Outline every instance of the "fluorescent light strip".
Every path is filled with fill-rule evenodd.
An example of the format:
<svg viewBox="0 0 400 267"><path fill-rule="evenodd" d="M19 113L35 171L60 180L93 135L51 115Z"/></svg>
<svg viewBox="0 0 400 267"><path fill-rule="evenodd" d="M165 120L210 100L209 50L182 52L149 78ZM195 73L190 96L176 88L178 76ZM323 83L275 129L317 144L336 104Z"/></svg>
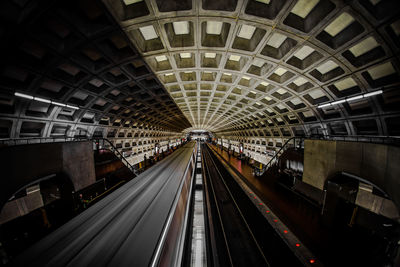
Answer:
<svg viewBox="0 0 400 267"><path fill-rule="evenodd" d="M66 105L66 107L78 110L80 108L75 106L70 105Z"/></svg>
<svg viewBox="0 0 400 267"><path fill-rule="evenodd" d="M348 102L360 99L364 98L364 96L363 95L359 95L359 96L352 97L347 99Z"/></svg>
<svg viewBox="0 0 400 267"><path fill-rule="evenodd" d="M37 97L34 97L34 100L41 102L47 103L51 103L51 100L41 98Z"/></svg>
<svg viewBox="0 0 400 267"><path fill-rule="evenodd" d="M14 94L15 96L31 100L34 100L40 102L47 103L63 107L66 107L74 109L79 109L79 107L71 105L69 105L61 103L46 99L38 97L33 97L33 96L21 93L15 92Z"/></svg>
<svg viewBox="0 0 400 267"><path fill-rule="evenodd" d="M337 101L331 102L331 105L335 105L340 104L346 102L346 99L341 99L343 100L339 100Z"/></svg>
<svg viewBox="0 0 400 267"><path fill-rule="evenodd" d="M32 100L33 98L33 96L28 95L20 93L17 93L16 91L15 96L17 96L23 98Z"/></svg>
<svg viewBox="0 0 400 267"><path fill-rule="evenodd" d="M378 90L378 91L371 92L363 95L365 96L363 97L368 97L380 94L384 93L383 92L382 90Z"/></svg>
<svg viewBox="0 0 400 267"><path fill-rule="evenodd" d="M383 93L383 90L378 90L376 91L364 94L361 95L348 98L336 101L330 103L324 104L317 106L319 108L323 108L329 106L331 106L339 104L346 102L350 102L364 98L365 98L381 94Z"/></svg>
<svg viewBox="0 0 400 267"><path fill-rule="evenodd" d="M52 101L52 104L63 107L66 107L68 105L58 102L56 102Z"/></svg>

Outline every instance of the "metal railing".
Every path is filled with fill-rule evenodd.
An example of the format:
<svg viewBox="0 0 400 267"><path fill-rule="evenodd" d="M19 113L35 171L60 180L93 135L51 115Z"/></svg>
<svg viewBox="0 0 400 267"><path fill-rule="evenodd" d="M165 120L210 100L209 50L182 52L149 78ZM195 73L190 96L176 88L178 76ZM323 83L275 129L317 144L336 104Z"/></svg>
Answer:
<svg viewBox="0 0 400 267"><path fill-rule="evenodd" d="M400 136L384 136L362 135L324 135L326 136L320 135L321 136L315 135L305 137L306 139L317 140L327 140L338 141L359 142L365 142L379 144L383 144L400 146Z"/></svg>
<svg viewBox="0 0 400 267"><path fill-rule="evenodd" d="M253 168L253 172L255 176L260 176L264 174L266 170L272 166L274 164L278 162L279 158L283 153L285 151L289 148L304 148L304 137L292 137L286 141L283 145L275 154L269 161L268 163L261 168L256 168L258 167Z"/></svg>
<svg viewBox="0 0 400 267"><path fill-rule="evenodd" d="M91 139L85 136L69 137L61 136L59 137L36 137L26 138L0 139L0 143L1 145L10 146L22 145L35 144L52 143L61 142L70 142L87 141Z"/></svg>
<svg viewBox="0 0 400 267"><path fill-rule="evenodd" d="M356 135L352 136L346 135L310 135L312 136L298 137L293 137L287 140L284 144L278 151L271 159L268 163L261 168L254 167L253 172L255 176L260 176L264 174L266 170L279 160L279 158L287 148L293 147L297 148L301 147L304 148L304 140L308 139L309 140L320 140L335 141L358 142L366 142L370 143L391 145L400 146L400 137L392 136L370 136ZM290 144L293 142L293 145Z"/></svg>
<svg viewBox="0 0 400 267"><path fill-rule="evenodd" d="M106 138L89 138L86 136L78 136L74 137L37 137L29 138L7 139L0 139L0 144L7 146L25 145L34 144L40 144L62 142L72 142L91 141L97 146L107 149L114 153L124 164L127 167L136 175L138 175L138 171L136 167L132 166L128 161L111 141Z"/></svg>
<svg viewBox="0 0 400 267"><path fill-rule="evenodd" d="M129 162L122 154L118 149L119 148L115 147L111 141L105 138L94 138L92 140L96 146L103 149L107 149L114 153L124 164L127 167L137 176L139 174L137 168L129 163Z"/></svg>

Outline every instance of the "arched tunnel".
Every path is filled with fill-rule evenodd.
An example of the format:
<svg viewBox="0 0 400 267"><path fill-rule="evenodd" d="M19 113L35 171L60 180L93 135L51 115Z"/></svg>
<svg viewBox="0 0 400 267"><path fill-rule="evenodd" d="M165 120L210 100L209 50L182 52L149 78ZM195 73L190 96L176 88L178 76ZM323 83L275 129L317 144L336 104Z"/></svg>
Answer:
<svg viewBox="0 0 400 267"><path fill-rule="evenodd" d="M18 255L40 240L99 206L116 191L122 192L127 184L136 183L179 155L189 144L196 143L193 155L202 155L188 170L194 169L193 186L199 174L204 182L183 194L194 197L188 205L187 217L195 214L195 192L202 189L204 201L209 201L206 176L206 165L216 159L249 187L293 233L294 247L307 247L307 252L293 252L304 265L348 266L339 259L354 254L348 265L400 266L400 61L400 12L394 0L81 0L2 0L0 4L0 193L0 249L1 265L17 264ZM161 261L168 251L164 246L152 254L158 265L169 265ZM182 262L172 264L188 266L190 250L181 248ZM212 247L221 246L209 236L202 253L210 253ZM217 260L203 255L207 262L196 266L208 265ZM210 235L212 223L205 221L205 232ZM211 218L212 204L203 207ZM194 225L194 219L183 228ZM271 260L268 265L279 267ZM162 167L165 173L171 165ZM218 240L218 226L214 234Z"/></svg>

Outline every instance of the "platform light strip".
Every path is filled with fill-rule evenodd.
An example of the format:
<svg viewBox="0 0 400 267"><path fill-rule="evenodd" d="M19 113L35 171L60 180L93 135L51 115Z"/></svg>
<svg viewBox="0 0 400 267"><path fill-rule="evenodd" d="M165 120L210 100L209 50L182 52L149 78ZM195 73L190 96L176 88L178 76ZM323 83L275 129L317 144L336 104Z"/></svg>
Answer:
<svg viewBox="0 0 400 267"><path fill-rule="evenodd" d="M15 96L31 100L34 100L40 102L47 103L59 106L64 107L75 109L79 109L79 107L71 105L65 104L58 102L42 98L38 97L36 97L29 95L17 92L14 93Z"/></svg>
<svg viewBox="0 0 400 267"><path fill-rule="evenodd" d="M363 94L361 95L348 98L336 101L333 102L320 105L318 105L318 108L322 108L330 106L332 106L346 102L350 102L364 98L367 98L373 96L378 95L383 93L383 90L379 90L372 92Z"/></svg>

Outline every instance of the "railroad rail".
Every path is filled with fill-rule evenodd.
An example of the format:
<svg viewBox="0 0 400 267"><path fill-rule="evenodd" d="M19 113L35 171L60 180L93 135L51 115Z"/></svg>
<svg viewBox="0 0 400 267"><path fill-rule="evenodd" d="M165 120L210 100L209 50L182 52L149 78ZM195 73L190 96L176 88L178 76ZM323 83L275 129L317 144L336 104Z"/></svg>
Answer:
<svg viewBox="0 0 400 267"><path fill-rule="evenodd" d="M216 158L207 146L203 144L202 151L204 176L205 181L207 222L208 232L214 234L209 239L208 243L213 253L214 257L209 259L210 266L304 266L302 264L263 216L247 196L229 173Z"/></svg>

